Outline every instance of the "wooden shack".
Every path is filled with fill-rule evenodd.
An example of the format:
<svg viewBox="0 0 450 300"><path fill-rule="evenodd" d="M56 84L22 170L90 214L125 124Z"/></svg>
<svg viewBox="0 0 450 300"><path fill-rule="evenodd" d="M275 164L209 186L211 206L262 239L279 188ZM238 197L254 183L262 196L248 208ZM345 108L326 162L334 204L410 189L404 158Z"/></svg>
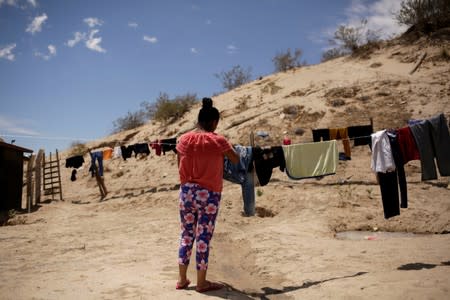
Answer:
<svg viewBox="0 0 450 300"><path fill-rule="evenodd" d="M31 153L34 151L0 141L0 211L5 211L13 209L21 210L22 208L23 171L24 161L26 158L23 153Z"/></svg>

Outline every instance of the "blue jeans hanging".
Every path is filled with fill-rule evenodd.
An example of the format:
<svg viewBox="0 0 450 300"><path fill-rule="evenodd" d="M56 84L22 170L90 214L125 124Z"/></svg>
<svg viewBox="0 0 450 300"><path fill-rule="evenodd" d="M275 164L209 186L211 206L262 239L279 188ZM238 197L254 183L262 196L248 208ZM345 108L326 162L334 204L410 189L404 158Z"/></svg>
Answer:
<svg viewBox="0 0 450 300"><path fill-rule="evenodd" d="M103 153L102 151L99 151L91 153L91 165L90 170L93 178L95 174L94 172L95 168L95 162L97 159L98 165L98 174L101 176L103 176Z"/></svg>
<svg viewBox="0 0 450 300"><path fill-rule="evenodd" d="M224 167L223 178L228 181L241 185L242 194L244 207L244 213L248 216L253 216L255 213L255 197L254 184L253 173L249 171L252 161L252 147L246 147L239 145L235 145L234 148L240 157L240 161L236 164L234 164L225 157L224 163Z"/></svg>

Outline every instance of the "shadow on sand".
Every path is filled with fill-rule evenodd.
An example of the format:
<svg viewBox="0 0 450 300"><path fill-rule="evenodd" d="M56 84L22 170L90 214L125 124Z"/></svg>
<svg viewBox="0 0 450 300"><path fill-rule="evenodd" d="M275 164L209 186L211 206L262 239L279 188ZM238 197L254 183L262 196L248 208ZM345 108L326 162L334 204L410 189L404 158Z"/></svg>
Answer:
<svg viewBox="0 0 450 300"><path fill-rule="evenodd" d="M269 299L268 296L282 294L302 289L304 289L330 281L348 278L360 276L369 273L367 272L358 272L358 273L351 275L339 277L335 277L317 281L305 281L302 285L294 286L287 286L280 289L273 288L269 287L263 287L260 289L264 292L248 292L241 290L237 289L230 285L222 282L225 286L225 288L221 290L206 293L207 295L225 299L237 299L241 300L248 299L258 299L265 300Z"/></svg>

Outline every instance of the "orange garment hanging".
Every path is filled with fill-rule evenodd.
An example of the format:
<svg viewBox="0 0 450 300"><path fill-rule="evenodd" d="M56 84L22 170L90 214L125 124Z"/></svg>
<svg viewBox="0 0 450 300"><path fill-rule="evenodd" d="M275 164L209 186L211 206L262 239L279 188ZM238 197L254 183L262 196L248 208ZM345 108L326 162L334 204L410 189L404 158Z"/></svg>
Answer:
<svg viewBox="0 0 450 300"><path fill-rule="evenodd" d="M351 152L350 143L348 135L348 131L347 127L343 128L333 128L329 129L330 139L331 140L337 139L336 140L342 139L343 144L344 148L344 152L346 156L346 157L351 158Z"/></svg>
<svg viewBox="0 0 450 300"><path fill-rule="evenodd" d="M103 160L107 160L112 158L113 149L109 148L111 149L107 149L103 150Z"/></svg>

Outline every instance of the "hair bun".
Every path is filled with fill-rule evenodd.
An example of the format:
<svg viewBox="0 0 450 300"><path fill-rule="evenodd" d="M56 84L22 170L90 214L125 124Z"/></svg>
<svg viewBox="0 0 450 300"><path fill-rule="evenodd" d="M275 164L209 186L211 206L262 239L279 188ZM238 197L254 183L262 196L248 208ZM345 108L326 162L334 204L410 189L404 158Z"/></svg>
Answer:
<svg viewBox="0 0 450 300"><path fill-rule="evenodd" d="M213 102L211 98L208 98L206 97L202 99L202 108L204 108L208 109L213 107Z"/></svg>

